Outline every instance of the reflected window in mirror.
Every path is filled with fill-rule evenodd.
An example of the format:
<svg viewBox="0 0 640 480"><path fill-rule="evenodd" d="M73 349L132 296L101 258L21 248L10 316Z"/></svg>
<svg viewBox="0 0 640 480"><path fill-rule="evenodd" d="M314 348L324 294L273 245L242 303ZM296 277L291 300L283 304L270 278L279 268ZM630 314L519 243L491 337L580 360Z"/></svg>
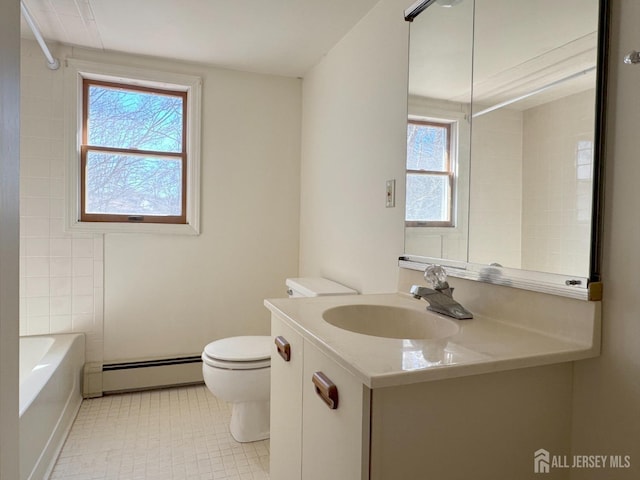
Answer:
<svg viewBox="0 0 640 480"><path fill-rule="evenodd" d="M452 125L450 122L409 119L407 131L406 197L406 212L405 225L411 227L454 227L453 197L454 185L454 164L451 152Z"/></svg>

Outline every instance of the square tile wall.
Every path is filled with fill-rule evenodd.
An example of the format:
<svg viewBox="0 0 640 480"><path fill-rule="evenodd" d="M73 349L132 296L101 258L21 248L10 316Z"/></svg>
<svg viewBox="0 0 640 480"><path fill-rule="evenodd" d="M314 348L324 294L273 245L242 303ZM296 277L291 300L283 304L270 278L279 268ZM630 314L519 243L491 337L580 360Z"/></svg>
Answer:
<svg viewBox="0 0 640 480"><path fill-rule="evenodd" d="M21 141L20 189L20 335L79 332L86 333L87 361L100 362L103 356L103 235L70 233L64 232L65 186L65 154L63 80L63 68L53 72L47 68L36 43L23 40L21 51Z"/></svg>
<svg viewBox="0 0 640 480"><path fill-rule="evenodd" d="M524 111L523 169L523 221L522 232L523 250L522 267L529 270L552 271L581 276L589 275L584 266L588 264L590 249L591 199L594 144L593 143L595 90L589 90Z"/></svg>

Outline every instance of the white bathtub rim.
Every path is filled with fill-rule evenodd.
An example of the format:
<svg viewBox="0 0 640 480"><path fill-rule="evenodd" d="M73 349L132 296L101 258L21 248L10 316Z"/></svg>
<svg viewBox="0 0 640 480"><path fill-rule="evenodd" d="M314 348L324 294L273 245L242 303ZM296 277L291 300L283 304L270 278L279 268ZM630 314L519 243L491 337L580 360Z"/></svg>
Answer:
<svg viewBox="0 0 640 480"><path fill-rule="evenodd" d="M19 417L22 417L24 413L31 405L41 390L41 386L46 385L49 380L54 373L57 366L76 338L85 336L80 333L74 333L72 334L60 334L42 335L24 336L20 338L38 338L55 336L59 341L55 341L48 349L39 362L34 368L26 381L20 383L19 390Z"/></svg>
<svg viewBox="0 0 640 480"><path fill-rule="evenodd" d="M42 335L38 336L20 336L19 377L21 385L30 374L31 376L33 370L41 361L55 341L52 335ZM38 348L33 348L23 349L23 339L28 339L29 344L33 344Z"/></svg>

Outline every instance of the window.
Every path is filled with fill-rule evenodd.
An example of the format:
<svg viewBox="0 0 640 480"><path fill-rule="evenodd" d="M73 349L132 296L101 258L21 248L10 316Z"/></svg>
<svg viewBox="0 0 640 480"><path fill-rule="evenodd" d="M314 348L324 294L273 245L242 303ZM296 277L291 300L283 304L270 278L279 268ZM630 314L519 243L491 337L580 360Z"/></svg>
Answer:
<svg viewBox="0 0 640 480"><path fill-rule="evenodd" d="M200 168L200 122L202 81L200 77L134 67L67 59L65 73L66 102L68 161L65 177L67 186L65 224L66 231L137 233L199 234Z"/></svg>
<svg viewBox="0 0 640 480"><path fill-rule="evenodd" d="M83 84L83 122L81 152L81 221L104 222L115 222L186 223L186 167L187 163L185 123L187 117L186 106L186 92L143 87L84 79Z"/></svg>
<svg viewBox="0 0 640 480"><path fill-rule="evenodd" d="M408 123L407 138L406 191L406 212L405 225L411 227L454 227L453 213L454 183L454 173L451 156L451 141L452 127L450 123L445 123L410 119Z"/></svg>

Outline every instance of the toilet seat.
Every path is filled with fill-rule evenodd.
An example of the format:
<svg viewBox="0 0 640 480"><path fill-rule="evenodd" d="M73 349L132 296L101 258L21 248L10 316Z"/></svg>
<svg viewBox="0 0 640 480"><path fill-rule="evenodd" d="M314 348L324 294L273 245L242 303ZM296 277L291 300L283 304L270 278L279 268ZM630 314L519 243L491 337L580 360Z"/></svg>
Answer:
<svg viewBox="0 0 640 480"><path fill-rule="evenodd" d="M211 358L204 354L203 353L202 358L203 362L208 366L216 368L226 369L231 370L252 370L266 368L270 368L270 359L252 362L233 362L223 361Z"/></svg>
<svg viewBox="0 0 640 480"><path fill-rule="evenodd" d="M265 368L270 367L271 346L271 337L267 336L242 336L226 338L212 342L205 346L202 356L203 362L207 365L213 367L234 370L245 370Z"/></svg>

